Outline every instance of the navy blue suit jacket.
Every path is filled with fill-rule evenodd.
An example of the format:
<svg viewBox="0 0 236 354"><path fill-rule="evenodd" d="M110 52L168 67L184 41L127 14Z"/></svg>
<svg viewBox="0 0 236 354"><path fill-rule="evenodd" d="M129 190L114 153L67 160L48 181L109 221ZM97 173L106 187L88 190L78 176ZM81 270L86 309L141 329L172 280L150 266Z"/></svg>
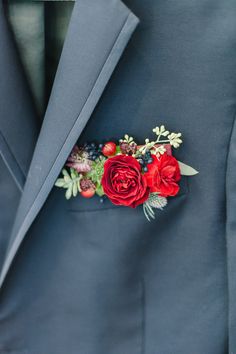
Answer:
<svg viewBox="0 0 236 354"><path fill-rule="evenodd" d="M45 115L40 126L32 96L23 70L4 5L0 1L0 353L32 354L236 354L236 348L236 140L235 116L236 98L236 4L234 0L178 0L76 0ZM116 206L107 201L102 206L96 198L89 200L78 198L66 202L63 192L53 186L74 144L94 140L118 139L127 132L142 141L154 127L162 123L174 131L182 131L185 145L175 153L179 159L197 168L201 174L189 180L182 179L181 192L151 224L143 217L141 207L135 210Z"/></svg>

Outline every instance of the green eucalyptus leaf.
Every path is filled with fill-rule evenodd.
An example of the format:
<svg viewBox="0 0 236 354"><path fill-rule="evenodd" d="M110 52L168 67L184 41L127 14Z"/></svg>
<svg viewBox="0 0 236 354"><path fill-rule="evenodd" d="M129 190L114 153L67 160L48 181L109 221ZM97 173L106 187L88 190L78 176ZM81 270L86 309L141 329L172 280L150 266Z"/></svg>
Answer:
<svg viewBox="0 0 236 354"><path fill-rule="evenodd" d="M67 176L66 174L64 177L64 181L67 183L71 182L71 179L69 175Z"/></svg>
<svg viewBox="0 0 236 354"><path fill-rule="evenodd" d="M78 192L81 192L80 182L81 178L81 176L77 181L77 186Z"/></svg>
<svg viewBox="0 0 236 354"><path fill-rule="evenodd" d="M76 180L73 184L73 196L76 197L78 193L78 190Z"/></svg>
<svg viewBox="0 0 236 354"><path fill-rule="evenodd" d="M192 176L198 174L199 172L190 166L187 165L179 161L178 162L180 168L181 174L181 175L190 176Z"/></svg>
<svg viewBox="0 0 236 354"><path fill-rule="evenodd" d="M72 188L73 190L72 183L67 190L65 195L67 200L69 200L72 196Z"/></svg>
<svg viewBox="0 0 236 354"><path fill-rule="evenodd" d="M65 183L64 179L62 178L61 178L57 179L57 181L55 182L55 186L60 187L64 187Z"/></svg>
<svg viewBox="0 0 236 354"><path fill-rule="evenodd" d="M82 180L83 175L78 173L75 169L71 168L70 171L70 173L65 169L62 170L63 178L58 178L55 184L55 186L60 187L66 189L66 191L65 195L66 199L70 199L73 195L75 198L78 194L78 192L81 192L80 183L81 178Z"/></svg>
<svg viewBox="0 0 236 354"><path fill-rule="evenodd" d="M69 174L66 169L64 169L63 168L62 173L64 176L69 176Z"/></svg>
<svg viewBox="0 0 236 354"><path fill-rule="evenodd" d="M77 171L71 168L70 171L71 175L71 179L76 179L74 178L78 177L78 175Z"/></svg>

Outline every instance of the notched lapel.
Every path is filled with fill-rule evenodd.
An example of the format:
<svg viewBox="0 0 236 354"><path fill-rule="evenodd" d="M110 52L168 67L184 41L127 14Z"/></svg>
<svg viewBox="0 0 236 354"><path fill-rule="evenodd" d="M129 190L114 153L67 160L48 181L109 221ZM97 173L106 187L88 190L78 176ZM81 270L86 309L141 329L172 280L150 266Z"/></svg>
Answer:
<svg viewBox="0 0 236 354"><path fill-rule="evenodd" d="M119 0L82 0L75 3L73 12L56 76L44 121L32 161L14 226L11 239L1 273L0 285L1 287L18 249L26 233L40 210L52 188L59 173L68 156L90 117L129 40L139 21L137 17Z"/></svg>

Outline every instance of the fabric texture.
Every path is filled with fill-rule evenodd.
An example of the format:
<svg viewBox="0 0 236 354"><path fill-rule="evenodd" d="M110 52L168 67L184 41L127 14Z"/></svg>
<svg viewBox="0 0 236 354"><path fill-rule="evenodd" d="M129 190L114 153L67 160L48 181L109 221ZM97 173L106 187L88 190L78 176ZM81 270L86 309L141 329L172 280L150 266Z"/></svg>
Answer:
<svg viewBox="0 0 236 354"><path fill-rule="evenodd" d="M1 250L0 329L0 352L43 354L236 354L235 255L235 145L236 69L235 65L236 45L236 1L153 0L81 0L75 3L52 90L40 133L37 139L37 115L11 39L1 3L0 8L0 58L0 104L0 130L26 177L22 195L5 160L0 159L0 202L8 203L0 223ZM118 207L106 201L102 206L96 198L88 200L79 197L66 202L63 191L54 187L54 183L75 142L116 140L127 132L142 142L152 128L162 123L171 130L183 132L184 144L175 154L178 159L194 166L200 173L194 178L181 180L181 194L169 201L168 205L151 224L144 218L141 206L135 209ZM25 144L20 144L22 137L20 129L24 129ZM11 197L4 195L5 186Z"/></svg>

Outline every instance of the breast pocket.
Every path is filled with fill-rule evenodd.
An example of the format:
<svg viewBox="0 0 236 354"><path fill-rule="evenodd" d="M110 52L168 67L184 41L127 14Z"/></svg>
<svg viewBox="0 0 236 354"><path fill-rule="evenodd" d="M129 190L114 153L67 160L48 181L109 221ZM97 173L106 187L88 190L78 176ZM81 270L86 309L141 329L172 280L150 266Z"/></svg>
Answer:
<svg viewBox="0 0 236 354"><path fill-rule="evenodd" d="M86 198L79 196L78 196L67 201L67 210L74 212L93 211L99 211L111 209L116 208L122 208L122 206L117 206L112 203L111 202L108 198L103 198L102 202L101 200L102 199L95 195L94 197L90 198Z"/></svg>
<svg viewBox="0 0 236 354"><path fill-rule="evenodd" d="M104 198L102 202L101 203L101 199L97 196L95 196L91 198L84 198L80 196L73 198L73 196L70 200L66 201L66 206L68 211L74 212L97 211L103 211L111 209L121 208L125 208L127 207L114 205L108 198ZM179 183L180 189L176 196L171 198L171 199L180 197L185 195L188 194L189 190L188 183L188 177L184 176L183 175Z"/></svg>

